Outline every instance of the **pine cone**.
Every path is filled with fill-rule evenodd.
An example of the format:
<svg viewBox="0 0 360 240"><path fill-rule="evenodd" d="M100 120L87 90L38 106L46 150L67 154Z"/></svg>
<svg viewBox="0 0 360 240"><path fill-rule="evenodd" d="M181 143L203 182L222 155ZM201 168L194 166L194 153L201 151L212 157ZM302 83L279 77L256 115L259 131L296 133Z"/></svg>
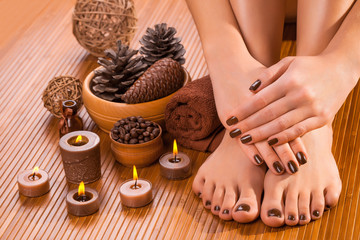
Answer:
<svg viewBox="0 0 360 240"><path fill-rule="evenodd" d="M151 101L167 96L174 92L183 86L184 80L184 73L180 64L176 61L170 58L165 58L158 61L145 71L145 72L126 92L122 97L122 100L127 103L132 104Z"/></svg>
<svg viewBox="0 0 360 240"><path fill-rule="evenodd" d="M175 38L174 36L177 32L175 28L171 27L167 28L167 23L162 23L155 25L155 29L147 28L146 33L140 41L141 44L140 53L144 55L144 62L150 66L160 59L165 58L171 58L177 61L181 64L185 64L185 58L183 57L186 51L185 52L184 46L180 43L181 39L179 38Z"/></svg>
<svg viewBox="0 0 360 240"><path fill-rule="evenodd" d="M135 56L139 51L131 49L126 45L122 45L120 40L116 43L118 48L116 52L112 49L105 50L105 54L109 59L102 58L98 58L98 63L105 68L103 68L94 71L95 76L92 80L91 88L93 93L97 96L105 100L117 102L121 101L121 97L136 80L144 73L148 66L142 62L142 56Z"/></svg>

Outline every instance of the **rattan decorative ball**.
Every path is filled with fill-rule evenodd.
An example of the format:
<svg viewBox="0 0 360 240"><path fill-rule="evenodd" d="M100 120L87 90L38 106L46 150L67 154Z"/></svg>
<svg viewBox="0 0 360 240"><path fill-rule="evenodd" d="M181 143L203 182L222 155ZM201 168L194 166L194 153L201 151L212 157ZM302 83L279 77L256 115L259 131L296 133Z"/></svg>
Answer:
<svg viewBox="0 0 360 240"><path fill-rule="evenodd" d="M123 44L129 45L134 35L136 28L137 19L135 16L134 0L77 0L73 13L73 33L80 45L90 52L93 55L99 57L105 57L104 50L111 48L116 49L116 44L117 40L121 40Z"/></svg>
<svg viewBox="0 0 360 240"><path fill-rule="evenodd" d="M48 109L56 118L61 118L61 107L62 101L67 100L72 100L76 101L78 105L79 110L83 104L82 99L82 84L79 79L71 76L58 76L50 80L42 95L42 100L44 103L44 107Z"/></svg>

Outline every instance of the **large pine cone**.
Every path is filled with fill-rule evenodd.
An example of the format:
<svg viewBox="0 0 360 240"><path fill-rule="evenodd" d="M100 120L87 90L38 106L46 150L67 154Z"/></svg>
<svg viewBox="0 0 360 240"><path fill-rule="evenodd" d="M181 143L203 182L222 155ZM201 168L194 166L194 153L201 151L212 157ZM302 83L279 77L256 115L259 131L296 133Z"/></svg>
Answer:
<svg viewBox="0 0 360 240"><path fill-rule="evenodd" d="M181 64L185 64L185 58L183 57L186 51L185 52L184 46L180 43L181 39L179 38L175 38L174 36L177 32L175 28L171 27L167 28L167 23L163 23L155 25L155 29L147 28L146 33L140 41L142 45L140 49L140 53L144 55L144 62L150 66L160 59L165 58L171 58L180 63Z"/></svg>
<svg viewBox="0 0 360 240"><path fill-rule="evenodd" d="M146 102L158 99L169 95L182 87L184 82L184 73L180 64L176 61L170 58L165 58L158 61L145 71L145 72L126 92L122 97L122 100L127 103L132 104Z"/></svg>
<svg viewBox="0 0 360 240"><path fill-rule="evenodd" d="M116 52L112 48L105 51L106 56L110 59L98 58L98 63L105 68L103 68L94 71L95 75L92 81L91 89L94 94L99 97L106 100L110 101L119 102L121 101L121 97L136 80L144 73L148 66L142 62L142 56L135 56L139 51L131 49L126 45L122 45L120 40L117 43L118 48Z"/></svg>

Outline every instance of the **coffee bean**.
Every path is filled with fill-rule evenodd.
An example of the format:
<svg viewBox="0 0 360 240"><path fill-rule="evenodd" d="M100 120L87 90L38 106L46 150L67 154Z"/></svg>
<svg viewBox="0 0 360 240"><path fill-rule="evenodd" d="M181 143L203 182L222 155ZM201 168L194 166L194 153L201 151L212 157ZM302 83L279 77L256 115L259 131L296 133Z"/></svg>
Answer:
<svg viewBox="0 0 360 240"><path fill-rule="evenodd" d="M144 123L146 121L141 117L139 117L138 120L139 123Z"/></svg>
<svg viewBox="0 0 360 240"><path fill-rule="evenodd" d="M121 123L119 121L115 123L114 126L117 127L121 125Z"/></svg>
<svg viewBox="0 0 360 240"><path fill-rule="evenodd" d="M118 129L114 129L112 132L115 134L119 134L119 130Z"/></svg>
<svg viewBox="0 0 360 240"><path fill-rule="evenodd" d="M157 127L156 129L154 129L152 133L156 136L155 137L159 135L160 131L159 127L158 129Z"/></svg>
<svg viewBox="0 0 360 240"><path fill-rule="evenodd" d="M119 133L122 135L125 135L126 134L126 130L124 128L120 127L119 129Z"/></svg>
<svg viewBox="0 0 360 240"><path fill-rule="evenodd" d="M130 117L130 119L129 120L133 122L137 120L137 118L135 117Z"/></svg>
<svg viewBox="0 0 360 240"><path fill-rule="evenodd" d="M143 136L147 137L151 134L147 131L145 131L144 133L143 131Z"/></svg>
<svg viewBox="0 0 360 240"><path fill-rule="evenodd" d="M120 139L119 138L119 136L117 134L113 133L111 135L114 140Z"/></svg>
<svg viewBox="0 0 360 240"><path fill-rule="evenodd" d="M123 140L122 139L118 139L117 142L122 143L123 143Z"/></svg>
<svg viewBox="0 0 360 240"><path fill-rule="evenodd" d="M129 143L131 144L135 144L138 143L138 139L137 138L134 138L130 139Z"/></svg>
<svg viewBox="0 0 360 240"><path fill-rule="evenodd" d="M148 127L147 126L146 131L151 132L152 132L154 128L152 127Z"/></svg>
<svg viewBox="0 0 360 240"><path fill-rule="evenodd" d="M130 139L130 135L128 132L126 135L125 133L124 139L125 141L129 141Z"/></svg>
<svg viewBox="0 0 360 240"><path fill-rule="evenodd" d="M124 143L127 144L130 142L125 140Z"/></svg>
<svg viewBox="0 0 360 240"><path fill-rule="evenodd" d="M136 129L136 133L140 135L141 134L144 132L144 129Z"/></svg>
<svg viewBox="0 0 360 240"><path fill-rule="evenodd" d="M125 124L125 121L124 120L120 120L120 124L123 125Z"/></svg>
<svg viewBox="0 0 360 240"><path fill-rule="evenodd" d="M130 129L130 126L128 125L124 125L124 129L127 131L131 130Z"/></svg>
<svg viewBox="0 0 360 240"><path fill-rule="evenodd" d="M144 143L144 140L139 140L139 143Z"/></svg>
<svg viewBox="0 0 360 240"><path fill-rule="evenodd" d="M150 141L150 138L148 137L144 137L144 141L146 142Z"/></svg>
<svg viewBox="0 0 360 240"><path fill-rule="evenodd" d="M129 123L131 124L129 124L131 128L135 128L136 127L136 123L132 122Z"/></svg>
<svg viewBox="0 0 360 240"><path fill-rule="evenodd" d="M136 132L135 130L134 132L130 133L131 137L133 138L137 138L139 136Z"/></svg>
<svg viewBox="0 0 360 240"><path fill-rule="evenodd" d="M144 136L143 135L139 135L138 138L140 140L144 138Z"/></svg>
<svg viewBox="0 0 360 240"><path fill-rule="evenodd" d="M155 138L154 134L152 133L149 134L151 140Z"/></svg>
<svg viewBox="0 0 360 240"><path fill-rule="evenodd" d="M147 127L145 123L141 123L140 126L141 128L145 129Z"/></svg>

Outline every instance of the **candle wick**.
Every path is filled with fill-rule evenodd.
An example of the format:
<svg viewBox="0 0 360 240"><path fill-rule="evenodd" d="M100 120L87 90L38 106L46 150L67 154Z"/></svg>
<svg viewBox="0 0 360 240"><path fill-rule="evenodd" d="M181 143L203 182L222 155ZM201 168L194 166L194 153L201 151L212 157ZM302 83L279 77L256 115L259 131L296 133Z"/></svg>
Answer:
<svg viewBox="0 0 360 240"><path fill-rule="evenodd" d="M136 190L137 187L137 178L135 181L135 185L134 186Z"/></svg>
<svg viewBox="0 0 360 240"><path fill-rule="evenodd" d="M36 173L34 172L32 176L32 179L35 180L35 177Z"/></svg>
<svg viewBox="0 0 360 240"><path fill-rule="evenodd" d="M81 201L84 202L86 201L86 195L81 195Z"/></svg>

